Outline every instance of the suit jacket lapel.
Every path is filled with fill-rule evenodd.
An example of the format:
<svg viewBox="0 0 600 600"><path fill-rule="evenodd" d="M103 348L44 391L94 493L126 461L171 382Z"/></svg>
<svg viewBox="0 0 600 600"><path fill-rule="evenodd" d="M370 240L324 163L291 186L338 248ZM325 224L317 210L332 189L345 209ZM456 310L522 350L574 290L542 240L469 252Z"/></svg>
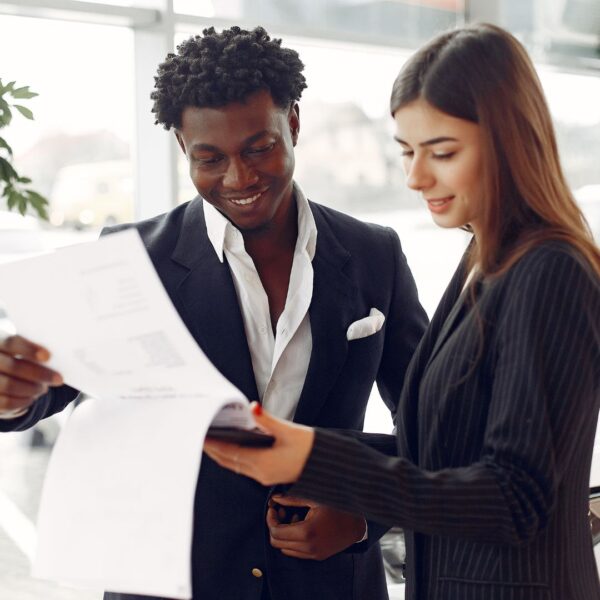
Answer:
<svg viewBox="0 0 600 600"><path fill-rule="evenodd" d="M304 423L314 423L320 409L344 364L348 349L346 331L354 317L355 285L343 272L343 267L351 258L350 254L340 243L316 206L310 203L318 230L315 256L313 260L314 281L312 301L309 310L312 338L312 352L304 385L293 421Z"/></svg>
<svg viewBox="0 0 600 600"><path fill-rule="evenodd" d="M230 270L226 261L221 263L207 235L202 200L196 197L187 208L176 247L171 258L188 269L177 284L174 296L186 325L206 355L220 372L235 385L251 400L259 399L249 350L245 334L244 324Z"/></svg>

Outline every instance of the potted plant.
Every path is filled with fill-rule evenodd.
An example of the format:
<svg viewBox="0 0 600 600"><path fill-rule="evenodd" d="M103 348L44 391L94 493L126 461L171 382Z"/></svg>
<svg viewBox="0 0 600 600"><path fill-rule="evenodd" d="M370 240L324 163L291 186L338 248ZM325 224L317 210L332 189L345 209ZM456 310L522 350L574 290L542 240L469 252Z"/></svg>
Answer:
<svg viewBox="0 0 600 600"><path fill-rule="evenodd" d="M31 183L31 179L18 174L13 164L13 151L4 138L0 136L0 200L5 200L8 210L16 209L24 216L30 208L34 211L43 219L48 220L47 210L48 202L42 195L26 186ZM29 86L21 87L16 87L14 81L4 85L0 78L0 129L9 125L12 119L13 114L11 109L15 109L28 119L33 120L33 113L25 106L8 101L9 96L14 100L27 100L39 95L29 90Z"/></svg>

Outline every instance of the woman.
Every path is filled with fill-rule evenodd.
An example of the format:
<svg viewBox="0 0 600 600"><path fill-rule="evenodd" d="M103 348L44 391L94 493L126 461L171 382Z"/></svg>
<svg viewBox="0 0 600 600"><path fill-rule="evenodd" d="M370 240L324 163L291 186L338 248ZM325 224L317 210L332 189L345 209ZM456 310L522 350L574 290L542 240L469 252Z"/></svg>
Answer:
<svg viewBox="0 0 600 600"><path fill-rule="evenodd" d="M551 119L538 78L523 47L508 33L492 25L476 25L441 35L417 52L402 70L393 87L391 107L409 186L420 192L438 226L467 228L475 234L411 362L399 405L397 421L397 457L387 457L353 439L276 420L255 407L257 424L277 438L273 449L257 450L208 441L204 449L220 464L266 484L295 483L290 492L391 525L404 526L407 544L407 599L600 600L600 591L587 515L589 475L600 397L600 254L562 175Z"/></svg>

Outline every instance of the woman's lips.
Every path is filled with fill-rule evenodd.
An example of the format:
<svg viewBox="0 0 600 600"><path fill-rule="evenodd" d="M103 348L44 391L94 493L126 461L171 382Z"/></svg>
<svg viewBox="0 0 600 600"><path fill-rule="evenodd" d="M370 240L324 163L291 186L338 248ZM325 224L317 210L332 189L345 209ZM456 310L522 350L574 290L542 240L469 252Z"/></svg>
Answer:
<svg viewBox="0 0 600 600"><path fill-rule="evenodd" d="M450 204L453 200L455 196L447 196L449 197L442 198L426 199L427 204L430 211L434 213L440 213L444 212L448 209Z"/></svg>

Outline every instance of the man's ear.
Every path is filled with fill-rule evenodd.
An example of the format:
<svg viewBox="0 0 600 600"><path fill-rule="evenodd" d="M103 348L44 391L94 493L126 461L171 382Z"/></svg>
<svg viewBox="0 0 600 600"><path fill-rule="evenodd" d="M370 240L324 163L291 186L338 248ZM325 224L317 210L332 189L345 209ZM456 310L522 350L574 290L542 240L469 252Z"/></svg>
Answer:
<svg viewBox="0 0 600 600"><path fill-rule="evenodd" d="M296 146L298 139L300 128L300 112L298 103L294 103L291 107L288 114L288 123L289 125L293 143L294 146Z"/></svg>
<svg viewBox="0 0 600 600"><path fill-rule="evenodd" d="M175 136L179 145L179 146L185 155L186 153L186 151L184 143L182 138L180 134L177 130L174 130Z"/></svg>

